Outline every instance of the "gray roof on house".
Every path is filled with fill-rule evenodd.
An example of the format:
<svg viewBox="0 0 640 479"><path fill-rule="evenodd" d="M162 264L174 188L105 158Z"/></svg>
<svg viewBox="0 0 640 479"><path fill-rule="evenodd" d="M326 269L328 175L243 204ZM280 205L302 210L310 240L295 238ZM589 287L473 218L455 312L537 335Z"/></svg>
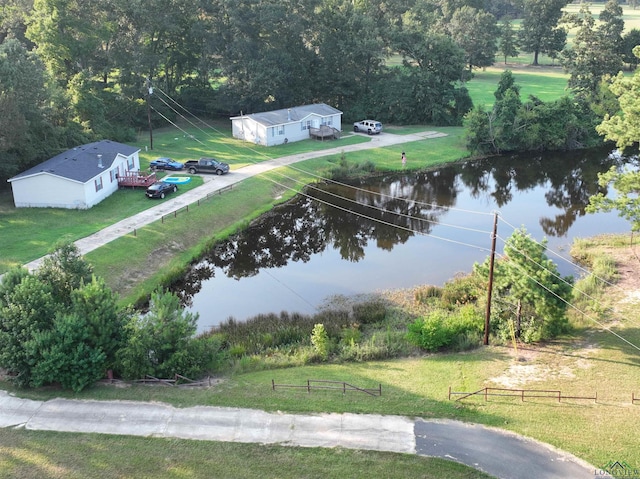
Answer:
<svg viewBox="0 0 640 479"><path fill-rule="evenodd" d="M84 183L90 180L111 167L118 154L128 157L137 152L139 148L108 140L102 140L73 148L57 155L11 178L9 182L26 177L44 173L53 175Z"/></svg>
<svg viewBox="0 0 640 479"><path fill-rule="evenodd" d="M306 105L265 112L233 117L230 119L245 118L250 118L257 122L266 126L272 126L295 122L303 120L312 114L314 114L322 117L326 117L342 113L341 111L323 103Z"/></svg>

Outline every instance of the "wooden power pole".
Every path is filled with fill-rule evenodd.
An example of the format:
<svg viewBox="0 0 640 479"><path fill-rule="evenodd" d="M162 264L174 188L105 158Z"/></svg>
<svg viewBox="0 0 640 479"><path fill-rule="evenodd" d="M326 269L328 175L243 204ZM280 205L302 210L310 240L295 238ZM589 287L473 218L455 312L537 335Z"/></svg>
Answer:
<svg viewBox="0 0 640 479"><path fill-rule="evenodd" d="M153 87L151 86L151 82L148 77L146 81L147 93L146 97L147 103L147 109L148 123L150 142L149 149L153 151L153 137L152 128L151 111L150 98L153 93Z"/></svg>
<svg viewBox="0 0 640 479"><path fill-rule="evenodd" d="M491 312L491 306L493 281L495 254L497 233L497 225L498 213L494 211L494 218L493 231L491 236L492 240L490 260L488 289L484 331L484 339L483 344L488 346L489 342L490 318Z"/></svg>

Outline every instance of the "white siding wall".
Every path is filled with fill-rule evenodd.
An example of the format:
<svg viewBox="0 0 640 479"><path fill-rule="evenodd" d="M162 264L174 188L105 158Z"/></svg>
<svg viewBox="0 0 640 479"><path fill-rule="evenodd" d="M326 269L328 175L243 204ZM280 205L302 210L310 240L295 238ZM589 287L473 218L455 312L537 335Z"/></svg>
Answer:
<svg viewBox="0 0 640 479"><path fill-rule="evenodd" d="M302 128L303 123L306 127L308 121L310 123L309 127L318 128L323 124L328 124L340 131L341 129L341 114L333 115L329 117L323 117L312 114L300 121L291 122L284 125L274 126L267 127L254 121L253 119L246 117L232 119L232 133L233 137L260 145L271 146L283 144L286 138L289 143L309 139L309 130Z"/></svg>
<svg viewBox="0 0 640 479"><path fill-rule="evenodd" d="M16 180L11 183L13 191L14 201L16 207L55 207L81 209L88 208L84 199L84 185L81 183L58 177L48 174L42 173L37 175Z"/></svg>
<svg viewBox="0 0 640 479"><path fill-rule="evenodd" d="M243 116L243 118L232 119L232 133L233 137L254 143L255 143L258 136L257 126L256 122L249 118Z"/></svg>
<svg viewBox="0 0 640 479"><path fill-rule="evenodd" d="M122 174L127 171L138 171L140 167L138 152L128 157L119 154L110 168L106 168L97 176L83 184L79 182L45 173L15 180L11 183L13 191L15 207L55 207L71 209L87 209L97 204L118 190L118 185L115 173ZM99 177L102 181L102 188L96 192L96 181ZM113 175L111 170L115 170Z"/></svg>

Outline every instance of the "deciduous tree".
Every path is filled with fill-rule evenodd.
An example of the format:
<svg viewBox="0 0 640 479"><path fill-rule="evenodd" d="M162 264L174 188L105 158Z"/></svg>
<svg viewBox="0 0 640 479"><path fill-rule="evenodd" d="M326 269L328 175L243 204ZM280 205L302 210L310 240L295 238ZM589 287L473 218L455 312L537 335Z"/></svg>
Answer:
<svg viewBox="0 0 640 479"><path fill-rule="evenodd" d="M526 52L534 53L533 65L538 65L539 53L545 53L550 54L556 52L560 52L564 46L566 41L566 33L563 29L558 27L558 23L562 15L562 10L567 4L569 0L524 0L524 16L518 36L521 49Z"/></svg>
<svg viewBox="0 0 640 479"><path fill-rule="evenodd" d="M517 48L516 35L510 18L504 18L500 27L500 34L499 51L504 58L505 66L507 63L507 57L517 57L519 53Z"/></svg>
<svg viewBox="0 0 640 479"><path fill-rule="evenodd" d="M577 30L572 46L563 51L563 65L570 74L568 85L579 95L583 95L587 98L593 98L598 94L600 82L604 76L617 74L622 69L622 61L620 53L621 37L617 32L619 28L614 21L614 11L612 6L608 16L609 22L596 27L596 23L587 5L583 5L578 14L572 14L564 17L564 22Z"/></svg>
<svg viewBox="0 0 640 479"><path fill-rule="evenodd" d="M454 11L453 16L448 24L447 29L455 43L460 46L465 53L466 63L470 71L475 67L484 67L492 65L495 60L495 56L497 49L496 37L498 36L498 30L496 20L494 16L487 12L466 6Z"/></svg>

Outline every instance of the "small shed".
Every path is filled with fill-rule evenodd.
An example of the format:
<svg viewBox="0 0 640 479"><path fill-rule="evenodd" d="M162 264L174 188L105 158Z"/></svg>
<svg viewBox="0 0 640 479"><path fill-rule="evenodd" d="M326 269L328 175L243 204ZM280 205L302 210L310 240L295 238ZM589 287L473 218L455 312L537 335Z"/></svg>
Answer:
<svg viewBox="0 0 640 479"><path fill-rule="evenodd" d="M235 138L266 146L271 146L309 139L313 131L316 138L318 133L322 128L322 137L339 137L341 130L341 124L342 112L324 103L320 103L245 115L231 117L232 125L232 133Z"/></svg>
<svg viewBox="0 0 640 479"><path fill-rule="evenodd" d="M15 207L54 207L72 209L89 209L119 189L118 177L140 170L139 148L108 140L102 140L73 148L58 155L9 179L12 187Z"/></svg>

